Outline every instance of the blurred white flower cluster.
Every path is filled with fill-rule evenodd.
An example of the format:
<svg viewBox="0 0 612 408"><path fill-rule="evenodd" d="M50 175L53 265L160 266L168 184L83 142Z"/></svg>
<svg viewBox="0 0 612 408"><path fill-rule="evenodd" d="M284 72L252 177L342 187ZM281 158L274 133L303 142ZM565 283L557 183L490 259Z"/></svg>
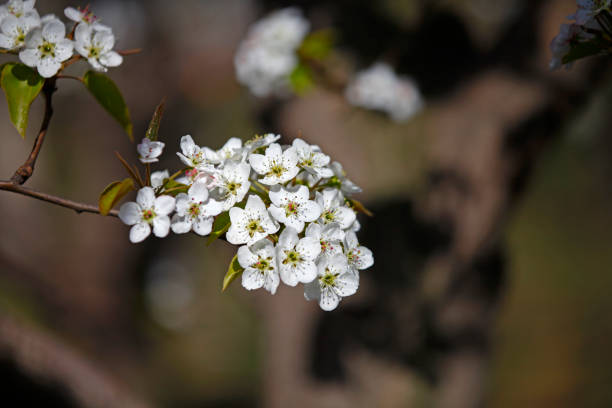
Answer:
<svg viewBox="0 0 612 408"><path fill-rule="evenodd" d="M93 68L99 71L106 71L108 67L114 67L122 64L122 57L112 50L115 43L115 39L111 29L99 23L96 18L87 8L83 10L67 7L64 12L67 18L76 23L73 31L66 35L66 26L60 19L51 14L40 17L38 11L34 8L36 0L10 0L0 7L0 47L18 55L20 60L26 65L36 69L41 76L46 78L53 77L62 68L64 63L72 57L75 50L91 64Z"/></svg>
<svg viewBox="0 0 612 408"><path fill-rule="evenodd" d="M404 76L398 76L388 64L379 62L367 69L358 73L348 86L345 93L347 100L354 106L385 112L395 121L399 122L407 120L420 111L423 106L423 100L416 84L412 79Z"/></svg>
<svg viewBox="0 0 612 408"><path fill-rule="evenodd" d="M354 294L358 288L360 271L369 267L374 263L371 251L359 244L356 233L361 227L356 218L357 203L348 196L362 190L348 179L339 163L330 163L330 158L317 147L297 138L287 146L278 145L279 135L267 134L242 143L240 139L232 138L219 150L198 146L189 135L183 136L180 143L181 151L177 153L185 168L171 176L167 170L151 174L151 185L139 190L136 202L127 202L120 207L119 218L130 227L130 239L133 243L144 241L152 232L159 237L166 237L171 230L178 234L190 232L203 236L226 233L227 242L239 246L236 258L242 272L242 285L249 290L263 288L274 295L281 281L290 287L303 283L306 300L317 300L323 310L334 310L342 298ZM139 145L138 151L143 164L156 161L164 146L146 139Z"/></svg>
<svg viewBox="0 0 612 408"><path fill-rule="evenodd" d="M303 16L299 9L291 7L274 12L252 25L249 29L246 37L240 45L234 59L237 80L248 87L252 93L259 97L286 92L288 90L289 76L298 64L298 59L296 52L310 28L310 24Z"/></svg>
<svg viewBox="0 0 612 408"><path fill-rule="evenodd" d="M563 60L571 51L572 47L584 42L595 39L598 33L605 33L609 36L612 30L612 19L610 15L612 4L612 0L577 0L577 10L575 14L568 16L568 20L576 20L568 24L561 24L559 33L552 41L550 46L552 57L549 66L551 70L558 69L563 66L569 68L572 63L564 63ZM602 27L601 22L608 26Z"/></svg>

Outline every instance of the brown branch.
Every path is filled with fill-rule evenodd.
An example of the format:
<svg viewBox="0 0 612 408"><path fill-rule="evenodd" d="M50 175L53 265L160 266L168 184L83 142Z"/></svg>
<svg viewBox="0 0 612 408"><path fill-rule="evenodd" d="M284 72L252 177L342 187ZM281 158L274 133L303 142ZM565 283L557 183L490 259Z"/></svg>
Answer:
<svg viewBox="0 0 612 408"><path fill-rule="evenodd" d="M117 51L117 53L123 56L134 55L139 53L143 51L142 50L141 48L135 48L137 49L133 49L123 50Z"/></svg>
<svg viewBox="0 0 612 408"><path fill-rule="evenodd" d="M56 90L54 77L45 81L43 88L43 92L45 99L45 110L43 119L40 130L36 139L32 150L29 156L26 160L15 172L11 179L12 184L22 185L30 178L33 173L35 164L43 143L53 113L52 104L52 95Z"/></svg>
<svg viewBox="0 0 612 408"><path fill-rule="evenodd" d="M70 200L44 193L7 181L0 181L0 190L4 190L31 197L43 201L67 208L71 209L79 213L89 213L100 214L100 209L96 206ZM116 217L118 216L118 210L112 210L108 215Z"/></svg>

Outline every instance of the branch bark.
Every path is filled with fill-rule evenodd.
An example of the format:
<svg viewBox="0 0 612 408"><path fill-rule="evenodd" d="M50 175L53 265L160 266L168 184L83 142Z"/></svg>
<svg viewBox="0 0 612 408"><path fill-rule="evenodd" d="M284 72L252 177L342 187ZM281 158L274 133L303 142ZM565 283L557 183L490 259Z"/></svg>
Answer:
<svg viewBox="0 0 612 408"><path fill-rule="evenodd" d="M43 93L45 100L45 110L43 120L32 150L25 162L17 169L11 178L11 182L14 184L22 185L32 176L37 158L40 152L51 119L53 114L52 101L52 97L57 88L55 86L56 78L46 79L43 89Z"/></svg>
<svg viewBox="0 0 612 408"><path fill-rule="evenodd" d="M0 181L0 190L8 191L34 198L43 201L63 207L71 209L79 213L89 213L100 214L100 209L96 206L70 200L44 193L7 181ZM118 217L118 210L112 210L108 215Z"/></svg>

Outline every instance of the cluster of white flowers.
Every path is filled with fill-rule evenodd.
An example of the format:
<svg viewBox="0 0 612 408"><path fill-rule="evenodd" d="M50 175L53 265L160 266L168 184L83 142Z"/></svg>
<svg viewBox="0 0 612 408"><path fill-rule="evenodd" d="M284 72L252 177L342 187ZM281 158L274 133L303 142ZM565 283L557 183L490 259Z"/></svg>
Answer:
<svg viewBox="0 0 612 408"><path fill-rule="evenodd" d="M210 235L217 217L229 217L225 240L238 246L237 261L242 269L242 285L249 290L263 288L274 295L281 281L290 286L304 284L304 294L307 300L316 299L323 310L334 310L342 298L354 294L358 288L360 271L370 267L374 262L371 250L359 245L356 234L360 227L349 195L362 190L347 178L340 164L330 160L318 147L296 138L290 146L278 145L279 135L265 134L243 144L240 139L232 138L219 150L197 146L189 134L182 137L177 155L186 167L172 178L167 170L151 174L151 185L139 190L136 202L127 202L120 207L119 217L126 225L131 225L130 240L136 243L144 240L152 232L159 237L167 236L170 230L178 234L193 232L202 236ZM164 146L146 139L137 148L143 163L156 161ZM173 197L177 190L183 190Z"/></svg>
<svg viewBox="0 0 612 408"><path fill-rule="evenodd" d="M596 18L600 13L606 13L611 11L612 4L612 0L577 0L577 10L575 14L568 16L568 20L576 20L568 24L561 24L559 33L552 41L550 46L552 57L549 66L552 71L565 65L568 69L572 64L563 64L563 58L571 51L572 45L595 38L595 32L601 32L602 28L599 22Z"/></svg>
<svg viewBox="0 0 612 408"><path fill-rule="evenodd" d="M64 10L66 17L76 23L74 30L66 36L66 25L55 16L51 14L40 17L38 11L34 8L36 0L10 0L4 5L0 6L0 48L6 49L19 54L19 59L26 65L37 69L39 74L43 77L48 78L56 75L66 61L72 57L75 50L91 64L94 69L101 71L106 71L107 67L114 67L122 64L122 57L113 50L115 39L111 29L99 23L96 18L87 8L82 10L69 7Z"/></svg>
<svg viewBox="0 0 612 408"><path fill-rule="evenodd" d="M412 79L404 76L398 76L388 64L379 62L367 69L358 73L348 86L345 92L346 98L352 105L368 109L377 110L385 112L395 121L401 122L407 120L420 111L423 106L423 100L416 84Z"/></svg>
<svg viewBox="0 0 612 408"><path fill-rule="evenodd" d="M298 64L298 59L296 52L310 28L310 24L302 15L300 10L292 7L276 11L255 23L248 31L247 36L240 45L234 59L236 74L239 81L250 89L253 94L261 97L276 93L284 93L288 88L289 76Z"/></svg>

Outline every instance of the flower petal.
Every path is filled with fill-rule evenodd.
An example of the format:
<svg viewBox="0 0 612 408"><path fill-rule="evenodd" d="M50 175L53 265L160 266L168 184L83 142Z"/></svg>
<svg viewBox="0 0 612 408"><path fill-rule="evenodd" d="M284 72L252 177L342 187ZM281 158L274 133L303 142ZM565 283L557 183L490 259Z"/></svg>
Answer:
<svg viewBox="0 0 612 408"><path fill-rule="evenodd" d="M321 251L321 247L320 242L318 239L311 237L305 237L300 240L296 247L297 252L301 254L304 259L311 261L315 260L319 255Z"/></svg>
<svg viewBox="0 0 612 408"><path fill-rule="evenodd" d="M45 58L38 60L37 64L36 64L38 71L41 76L45 78L49 78L57 74L57 73L61 67L61 63L54 60L50 58Z"/></svg>
<svg viewBox="0 0 612 408"><path fill-rule="evenodd" d="M162 238L168 235L170 227L170 220L168 216L164 215L160 216L159 215L153 219L153 231L156 236Z"/></svg>
<svg viewBox="0 0 612 408"><path fill-rule="evenodd" d="M193 224L193 231L199 235L204 236L209 235L212 229L212 227L214 219L213 217L199 217Z"/></svg>
<svg viewBox="0 0 612 408"><path fill-rule="evenodd" d="M142 187L138 192L136 201L140 206L143 210L152 208L155 203L155 195L154 190L150 187Z"/></svg>
<svg viewBox="0 0 612 408"><path fill-rule="evenodd" d="M61 21L57 20L51 20L43 26L42 30L42 34L43 38L52 43L57 43L65 38L65 25Z"/></svg>
<svg viewBox="0 0 612 408"><path fill-rule="evenodd" d="M30 67L36 67L37 63L39 59L38 51L35 49L28 48L23 50L19 53L19 59L26 65Z"/></svg>
<svg viewBox="0 0 612 408"><path fill-rule="evenodd" d="M358 288L359 284L359 280L358 275L351 273L343 273L337 277L335 283L336 283L335 287L338 294L343 297L349 296L355 294Z"/></svg>
<svg viewBox="0 0 612 408"><path fill-rule="evenodd" d="M250 290L258 289L264 286L265 282L265 277L263 273L256 269L248 267L250 268L246 268L242 275L242 285L245 289Z"/></svg>
<svg viewBox="0 0 612 408"><path fill-rule="evenodd" d="M171 226L172 230L175 234L181 234L186 233L190 231L192 227L192 225L190 221L187 217L182 217L176 214L172 217L172 222Z"/></svg>
<svg viewBox="0 0 612 408"><path fill-rule="evenodd" d="M299 240L297 231L291 227L286 227L280 235L278 240L278 244L280 248L287 249L291 249L295 248Z"/></svg>
<svg viewBox="0 0 612 408"><path fill-rule="evenodd" d="M99 59L101 63L105 66L110 67L116 67L122 64L123 60L123 58L121 55L114 51L108 51L100 56Z"/></svg>
<svg viewBox="0 0 612 408"><path fill-rule="evenodd" d="M321 308L326 311L331 311L335 309L338 305L340 301L340 297L330 288L326 288L321 290L320 299L319 304Z"/></svg>
<svg viewBox="0 0 612 408"><path fill-rule="evenodd" d="M257 173L262 175L267 173L268 171L268 162L267 158L263 155L259 154L251 154L249 157L249 162L251 166Z"/></svg>
<svg viewBox="0 0 612 408"><path fill-rule="evenodd" d="M319 282L316 278L315 280L311 282L304 285L304 296L307 301L316 300L320 299L321 291Z"/></svg>
<svg viewBox="0 0 612 408"><path fill-rule="evenodd" d="M306 222L310 222L314 221L319 218L322 212L320 205L313 201L309 200L300 204L299 209L299 219Z"/></svg>
<svg viewBox="0 0 612 408"><path fill-rule="evenodd" d="M133 225L137 223L141 220L141 212L140 208L138 204L134 202L125 202L121 207L119 213L119 219L127 225Z"/></svg>
<svg viewBox="0 0 612 408"><path fill-rule="evenodd" d="M244 268L248 268L254 264L258 261L258 257L250 251L246 245L239 247L237 254L237 258L240 265Z"/></svg>
<svg viewBox="0 0 612 408"><path fill-rule="evenodd" d="M175 198L168 195L161 195L155 199L155 210L158 215L168 215L174 210L175 206Z"/></svg>
<svg viewBox="0 0 612 408"><path fill-rule="evenodd" d="M141 242L149 236L151 232L151 229L149 224L145 222L141 222L134 225L130 230L129 238L132 243L137 243Z"/></svg>

